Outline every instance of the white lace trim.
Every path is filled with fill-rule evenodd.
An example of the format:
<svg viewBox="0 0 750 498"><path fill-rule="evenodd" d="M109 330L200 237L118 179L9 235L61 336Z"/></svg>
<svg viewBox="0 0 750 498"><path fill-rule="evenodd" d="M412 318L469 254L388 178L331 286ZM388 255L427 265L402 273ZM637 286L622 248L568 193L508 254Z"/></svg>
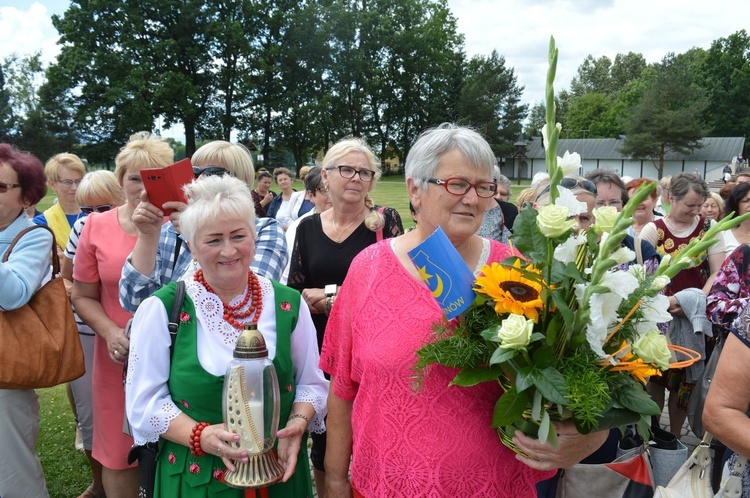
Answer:
<svg viewBox="0 0 750 498"><path fill-rule="evenodd" d="M201 318L201 323L208 332L222 338L224 345L234 346L241 331L233 326L223 319L223 304L217 295L207 291L204 286L192 279L186 280L186 289L195 305L196 312ZM262 296L273 296L273 288L270 280L259 278ZM247 285L244 292L228 303L235 306L240 303L247 290ZM257 312L244 319L237 319L241 323L248 323L256 318ZM253 304L250 300L241 310L246 310ZM264 306L268 305L264 301Z"/></svg>
<svg viewBox="0 0 750 498"><path fill-rule="evenodd" d="M309 390L297 388L294 402L306 402L312 404L315 410L315 414L308 426L308 431L320 434L326 432L325 421L325 416L327 412L326 399Z"/></svg>
<svg viewBox="0 0 750 498"><path fill-rule="evenodd" d="M149 429L143 428L138 431L134 431L133 437L135 445L143 445L149 442L155 442L159 440L159 437L167 431L172 420L178 417L183 412L170 400L162 400L162 403L158 411L149 418Z"/></svg>

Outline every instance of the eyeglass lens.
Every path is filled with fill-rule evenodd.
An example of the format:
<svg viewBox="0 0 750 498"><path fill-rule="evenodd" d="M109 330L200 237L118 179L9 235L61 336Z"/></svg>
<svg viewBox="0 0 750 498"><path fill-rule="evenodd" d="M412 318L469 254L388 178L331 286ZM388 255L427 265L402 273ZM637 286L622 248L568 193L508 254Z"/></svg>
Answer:
<svg viewBox="0 0 750 498"><path fill-rule="evenodd" d="M363 182L368 182L372 180L374 176L374 171L366 169L358 170L350 166L339 165L334 168L338 169L341 176L346 179L352 179L357 173ZM334 169L333 167L328 169Z"/></svg>
<svg viewBox="0 0 750 498"><path fill-rule="evenodd" d="M11 189L15 188L20 187L20 184L9 184L2 182L0 182L0 193L4 193Z"/></svg>

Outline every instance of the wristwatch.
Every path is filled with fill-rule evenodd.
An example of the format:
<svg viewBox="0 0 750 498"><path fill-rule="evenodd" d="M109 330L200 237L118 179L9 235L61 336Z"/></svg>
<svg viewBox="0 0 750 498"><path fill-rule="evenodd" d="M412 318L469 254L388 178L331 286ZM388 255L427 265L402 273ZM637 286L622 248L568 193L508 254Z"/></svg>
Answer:
<svg viewBox="0 0 750 498"><path fill-rule="evenodd" d="M329 284L324 287L324 292L326 297L331 297L337 294L337 285L335 284Z"/></svg>

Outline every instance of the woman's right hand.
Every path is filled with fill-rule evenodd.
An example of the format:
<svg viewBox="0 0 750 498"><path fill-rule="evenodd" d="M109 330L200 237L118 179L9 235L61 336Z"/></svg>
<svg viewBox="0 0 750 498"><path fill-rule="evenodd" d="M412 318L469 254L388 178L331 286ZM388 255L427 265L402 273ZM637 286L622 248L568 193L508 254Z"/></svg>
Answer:
<svg viewBox="0 0 750 498"><path fill-rule="evenodd" d="M200 440L201 448L205 453L219 456L229 470L235 471L234 461L240 461L244 463L248 462L248 451L236 448L232 443L236 443L240 440L240 436L226 430L225 424L214 424L206 427L201 433Z"/></svg>
<svg viewBox="0 0 750 498"><path fill-rule="evenodd" d="M140 202L133 212L131 220L141 234L151 235L160 233L161 227L164 223L163 219L164 213L158 208L149 202L145 190L141 195Z"/></svg>

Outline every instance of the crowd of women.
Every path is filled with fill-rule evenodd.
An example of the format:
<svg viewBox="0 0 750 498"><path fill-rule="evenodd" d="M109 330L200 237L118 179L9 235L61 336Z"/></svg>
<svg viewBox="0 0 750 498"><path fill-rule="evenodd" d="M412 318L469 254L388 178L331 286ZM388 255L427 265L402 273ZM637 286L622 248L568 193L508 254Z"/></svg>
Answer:
<svg viewBox="0 0 750 498"><path fill-rule="evenodd" d="M433 367L416 396L412 384L417 350L434 336L430 326L443 313L407 254L440 226L472 272L516 253L507 243L517 209L509 202L510 184L496 169L494 155L487 141L472 129L446 124L423 133L409 151L405 166L406 191L417 227L405 232L397 210L374 204L371 194L381 174L380 163L364 141L350 137L330 146L319 165L305 172L303 192L293 191L294 172L284 168L255 172L250 153L241 145L217 140L202 146L192 157L195 180L184 188L187 203L150 204L139 170L166 167L175 161L169 144L145 132L133 136L115 158L115 171L87 172L83 162L74 154L57 154L43 167L37 157L0 143L0 253L27 225L44 224L51 228L75 311L86 359L86 375L70 384L70 397L93 479L80 498L139 496L137 463L128 458L131 447L158 443L154 497L248 496L223 482L224 471L249 458L222 420L222 389L225 371L242 328L252 322L262 332L281 386L281 410L276 453L285 474L259 497L313 497L313 481L319 497L532 497L553 494L556 472L612 448L612 432L579 433L571 423L559 423L556 448L517 432L513 441L526 456L517 456L502 444L490 425L499 387L489 382L465 389L450 385L455 369ZM691 317L696 307L717 326L701 332L729 340L717 376L706 410L715 415L710 429L741 453L750 454L750 424L746 415L750 394L750 375L738 366L750 359L750 316L744 313L750 294L750 221L726 233L697 266L681 274L667 290L674 317ZM673 253L694 237L699 237L726 212L750 212L750 183L739 183L723 197L713 196L699 176L682 173L638 207L626 245L655 268L660 255ZM35 451L39 428L39 402L34 390L0 390L0 497L48 497L43 471ZM11 310L27 303L50 272L50 233L39 229L24 236L7 262L0 263L0 310ZM577 230L587 230L597 205L621 206L646 179L624 181L609 171L562 179L589 211L577 216ZM681 429L694 372L674 371L648 389L662 404L668 389L673 431ZM180 280L185 288L176 337L167 324ZM543 180L523 196L530 205L542 205L550 199ZM50 187L58 201L42 213L27 214ZM269 190L273 178L281 192ZM308 459L307 434L313 439Z"/></svg>

